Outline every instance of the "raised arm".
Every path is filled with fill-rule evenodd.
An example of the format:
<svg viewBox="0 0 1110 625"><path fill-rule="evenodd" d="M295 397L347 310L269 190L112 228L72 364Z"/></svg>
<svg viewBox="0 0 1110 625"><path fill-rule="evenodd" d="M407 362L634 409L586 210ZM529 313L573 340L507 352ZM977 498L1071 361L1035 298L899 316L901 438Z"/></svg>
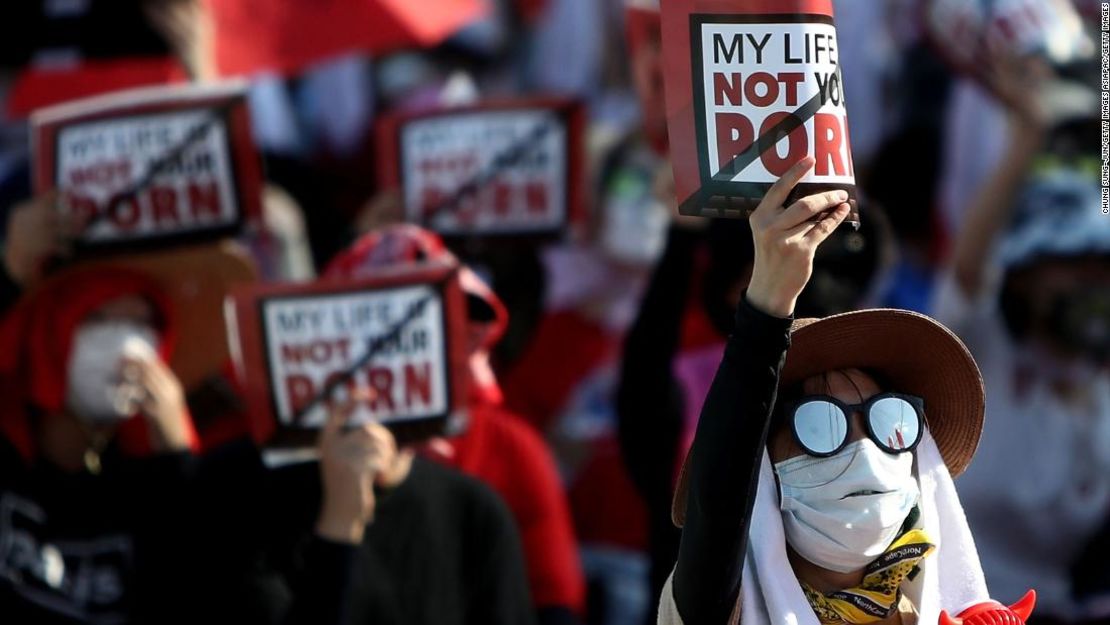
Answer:
<svg viewBox="0 0 1110 625"><path fill-rule="evenodd" d="M1036 76L1036 66L1028 66L1025 71L1014 69L997 81L1009 118L1008 147L1001 162L968 202L966 217L956 236L953 249L952 268L957 285L968 300L975 300L983 288L990 255L1000 233L1006 228L1019 191L1038 152L1044 144L1046 132L1045 114L1030 95L1039 92Z"/></svg>
<svg viewBox="0 0 1110 625"><path fill-rule="evenodd" d="M679 347L682 323L694 270L695 256L706 222L704 218L683 216L675 209L672 214L664 253L656 265L640 305L636 320L626 336L617 395L618 430L622 454L633 482L647 502L652 516L669 529L669 503L674 467L665 465L667 459L673 466L682 428L684 398L670 368ZM664 163L655 175L654 193L659 200L672 207L676 205L673 172L669 163Z"/></svg>
<svg viewBox="0 0 1110 625"><path fill-rule="evenodd" d="M313 534L304 553L301 565L287 577L289 602L280 621L282 625L314 625L339 624L348 622L347 610L351 595L358 590L359 576L357 557L367 527L373 519L376 506L374 485L381 475L401 463L395 440L386 428L376 423L348 426L353 404L334 407L319 437L320 469L323 498Z"/></svg>
<svg viewBox="0 0 1110 625"><path fill-rule="evenodd" d="M750 217L755 245L755 262L750 286L738 310L736 327L703 406L689 462L689 485L685 523L673 583L673 598L684 624L726 624L737 602L761 457L767 439L779 376L789 342L789 329L797 298L811 276L816 248L848 217L847 193L836 191L805 197L784 210L782 206L789 193L814 164L810 157L796 165L770 189L758 208Z"/></svg>
<svg viewBox="0 0 1110 625"><path fill-rule="evenodd" d="M6 313L16 302L27 285L41 278L47 262L53 259L66 257L71 250L72 241L80 231L84 220L75 214L64 214L59 208L60 196L56 193L48 193L17 204L9 210L0 271L0 315Z"/></svg>
<svg viewBox="0 0 1110 625"><path fill-rule="evenodd" d="M635 322L626 338L617 393L618 428L622 453L634 484L653 510L660 509L664 516L668 515L674 456L677 450L682 418L682 399L670 367L680 340L682 320L694 266L694 255L700 234L679 226L671 226L664 254L653 273Z"/></svg>

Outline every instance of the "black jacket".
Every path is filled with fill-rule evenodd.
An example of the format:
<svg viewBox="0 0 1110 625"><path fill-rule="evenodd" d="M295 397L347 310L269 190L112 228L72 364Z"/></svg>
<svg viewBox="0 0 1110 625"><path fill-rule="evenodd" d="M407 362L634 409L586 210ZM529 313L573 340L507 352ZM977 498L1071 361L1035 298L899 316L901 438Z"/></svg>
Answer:
<svg viewBox="0 0 1110 625"><path fill-rule="evenodd" d="M680 614L687 625L726 624L739 595L750 520L757 486L762 455L768 437L779 378L790 341L789 331L792 320L778 318L759 312L743 299L737 311L736 325L701 411L690 458L686 522L683 531L673 583L674 597Z"/></svg>

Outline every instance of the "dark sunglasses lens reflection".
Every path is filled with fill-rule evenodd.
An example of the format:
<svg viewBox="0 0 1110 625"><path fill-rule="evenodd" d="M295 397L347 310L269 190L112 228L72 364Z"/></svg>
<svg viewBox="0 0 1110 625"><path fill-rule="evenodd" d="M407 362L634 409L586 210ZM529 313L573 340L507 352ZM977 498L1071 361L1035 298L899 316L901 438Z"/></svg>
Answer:
<svg viewBox="0 0 1110 625"><path fill-rule="evenodd" d="M842 406L839 402L816 398L801 402L794 410L792 424L796 440L809 455L824 456L834 454L845 445L849 432L849 411L862 410L864 405ZM913 449L920 440L922 433L922 422L917 408L904 397L884 396L866 403L868 434L877 445L888 453L899 453Z"/></svg>
<svg viewBox="0 0 1110 625"><path fill-rule="evenodd" d="M794 412L794 427L797 440L805 450L811 454L822 455L831 454L841 447L848 433L847 417L839 406L830 402L818 400L802 403Z"/></svg>
<svg viewBox="0 0 1110 625"><path fill-rule="evenodd" d="M870 427L876 443L881 447L890 452L899 452L912 448L917 442L921 435L921 427L916 410L906 399L888 397L879 400L871 406L868 416Z"/></svg>

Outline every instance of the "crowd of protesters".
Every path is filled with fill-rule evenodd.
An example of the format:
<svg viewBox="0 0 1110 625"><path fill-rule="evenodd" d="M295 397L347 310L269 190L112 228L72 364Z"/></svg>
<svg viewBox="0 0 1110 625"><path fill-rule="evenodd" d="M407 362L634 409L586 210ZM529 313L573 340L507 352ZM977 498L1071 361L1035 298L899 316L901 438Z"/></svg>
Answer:
<svg viewBox="0 0 1110 625"><path fill-rule="evenodd" d="M4 224L0 295L0 623L231 623L642 625L652 623L680 551L671 498L757 258L748 220L679 216L668 154L659 5L654 0L482 0L480 10L437 42L378 54L352 48L301 68L247 75L253 138L264 158L263 225L229 246L184 247L168 259L114 263L74 256L73 242L86 224L60 207L62 195L33 193L25 102L37 76L64 67L169 58L174 80L204 82L225 78L215 59L214 0L43 0L6 8L2 82L8 108L0 138L0 223ZM967 344L986 382L985 425L976 460L955 481L993 599L1012 604L1031 586L1039 593L1033 624L1110 622L1110 361L1110 218L1100 210L1095 2L995 2L992 11L1026 3L1047 14L1028 36L992 42L991 54L966 58L944 18L960 1L834 0L860 200L861 228L838 227L817 251L794 316L816 318L877 306L912 310L938 318ZM274 462L248 433L241 378L231 365L219 311L233 281L303 282L348 279L430 263L455 265L466 301L466 419L452 436L403 441L382 424L348 425L357 396L333 403L310 462ZM497 97L554 95L578 99L586 109L586 219L556 240L449 240L402 220L396 194L375 187L376 121L388 114Z"/></svg>

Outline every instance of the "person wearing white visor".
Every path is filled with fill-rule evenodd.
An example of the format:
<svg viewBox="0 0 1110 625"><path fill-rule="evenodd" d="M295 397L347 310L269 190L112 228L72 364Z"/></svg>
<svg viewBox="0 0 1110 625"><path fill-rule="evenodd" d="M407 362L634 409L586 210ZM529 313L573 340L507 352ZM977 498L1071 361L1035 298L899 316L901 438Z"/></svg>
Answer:
<svg viewBox="0 0 1110 625"><path fill-rule="evenodd" d="M1041 623L1091 624L1110 621L1110 581L1104 573L1110 538L1110 216L1104 213L1101 176L1099 97L1093 79L1062 88L1060 84L1032 82L1033 91L1075 106L1058 107L1055 115L1043 106L1009 110L1006 156L975 194L966 198L966 222L953 241L951 258L936 285L932 313L964 339L980 366L987 388L985 431L975 465L957 482L971 528L976 532L983 568L993 593L1002 601L1014 601L1030 583L1038 590L1038 616Z"/></svg>
<svg viewBox="0 0 1110 625"><path fill-rule="evenodd" d="M866 310L817 319L792 319L797 298L811 276L816 248L847 218L846 195L835 191L806 197L784 209L784 199L814 163L806 157L771 188L751 218L756 253L752 279L738 309L735 329L701 412L693 447L680 476L672 510L675 524L684 527L678 561L660 599L659 624L797 624L1024 623L1033 609L1034 592L1011 607L990 600L974 544L951 480L972 461L982 427L984 391L978 369L966 348L950 331L928 317L902 310Z"/></svg>

